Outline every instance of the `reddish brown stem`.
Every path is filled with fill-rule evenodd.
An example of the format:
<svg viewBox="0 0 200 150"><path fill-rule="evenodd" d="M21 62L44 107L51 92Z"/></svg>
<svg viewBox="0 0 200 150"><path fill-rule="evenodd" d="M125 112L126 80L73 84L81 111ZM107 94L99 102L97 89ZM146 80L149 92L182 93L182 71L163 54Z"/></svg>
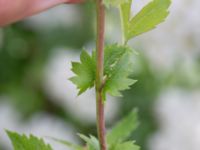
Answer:
<svg viewBox="0 0 200 150"><path fill-rule="evenodd" d="M107 149L106 146L106 141L105 137L106 131L105 125L104 110L104 103L102 99L102 95L99 93L101 92L97 93L97 128L99 141L101 150L105 150Z"/></svg>
<svg viewBox="0 0 200 150"><path fill-rule="evenodd" d="M104 110L104 104L102 96L102 86L104 83L103 78L103 74L104 50L104 42L105 24L105 9L102 0L96 0L97 12L97 37L96 42L97 58L96 79L96 102L97 108L96 106L97 112L96 111L97 119L97 129L100 146L101 150L107 150L106 145L106 141L105 137L106 131L105 125Z"/></svg>

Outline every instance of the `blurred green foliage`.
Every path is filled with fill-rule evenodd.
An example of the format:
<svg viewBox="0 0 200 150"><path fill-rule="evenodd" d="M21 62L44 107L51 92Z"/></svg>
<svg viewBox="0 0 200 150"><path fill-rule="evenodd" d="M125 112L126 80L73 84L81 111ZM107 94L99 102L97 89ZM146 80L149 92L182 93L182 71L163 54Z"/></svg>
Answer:
<svg viewBox="0 0 200 150"><path fill-rule="evenodd" d="M43 74L44 68L47 62L53 48L60 47L66 47L74 49L81 49L88 43L94 40L94 30L93 32L94 16L93 5L89 4L86 4L81 6L77 6L83 17L80 24L76 24L65 28L59 26L49 30L37 31L28 26L23 22L16 23L5 28L1 29L3 36L3 41L0 46L0 96L10 96L10 103L14 105L24 118L24 121L31 118L36 112L45 111L54 114L66 121L70 121L73 126L81 133L87 134L88 133L95 135L96 131L94 123L85 125L65 111L59 104L59 106L51 101L49 99L42 87ZM124 96L121 101L120 110L120 114L116 120L120 119L131 111L133 107L137 107L139 111L139 117L140 123L139 127L133 135L133 139L136 139L138 145L142 145L143 150L148 149L145 146L148 138L157 128L157 124L154 115L153 109L156 99L159 95L160 91L164 88L174 85L190 89L196 88L200 87L200 81L198 76L193 77L194 74L200 74L200 59L197 57L196 65L193 69L194 71L192 76L178 63L171 72L166 73L164 77L161 77L159 72L154 71L146 55L139 51L138 62L140 69L133 77L139 81L129 90L123 93Z"/></svg>
<svg viewBox="0 0 200 150"><path fill-rule="evenodd" d="M41 82L43 77L43 71L44 67L53 48L63 46L72 48L77 49L81 49L85 43L89 42L93 37L92 25L93 21L92 9L88 9L88 5L83 6L78 6L80 10L84 15L81 24L77 24L72 26L68 28L59 28L59 26L50 30L46 30L43 32L38 32L21 22L11 25L3 29L1 29L3 34L3 43L0 49L0 95L9 95L13 98L13 102L18 109L20 105L22 113L26 117L39 110L47 109L46 103L48 103L47 99L44 103L45 97L46 97L42 88Z"/></svg>

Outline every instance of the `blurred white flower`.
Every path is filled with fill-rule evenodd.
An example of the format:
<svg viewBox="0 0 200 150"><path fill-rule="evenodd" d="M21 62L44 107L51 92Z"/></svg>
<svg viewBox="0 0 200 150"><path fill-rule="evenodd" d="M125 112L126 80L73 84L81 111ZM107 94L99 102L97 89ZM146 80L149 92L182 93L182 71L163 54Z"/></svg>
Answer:
<svg viewBox="0 0 200 150"><path fill-rule="evenodd" d="M181 90L172 89L168 91L167 91L161 95L155 109L156 109L156 112L158 120L160 124L160 128L159 131L149 138L150 140L150 150L169 150L167 149L174 150L199 150L200 148L200 117L199 119L200 113L200 91L190 91L192 92Z"/></svg>
<svg viewBox="0 0 200 150"><path fill-rule="evenodd" d="M42 31L48 29L52 29L59 26L60 27L67 27L72 26L76 24L80 24L81 22L81 14L79 9L78 8L78 7L71 5L61 5L44 12L36 15L25 20L25 24L37 30Z"/></svg>
<svg viewBox="0 0 200 150"><path fill-rule="evenodd" d="M47 136L54 137L70 141L74 143L78 143L75 137L76 136L76 132L74 131L73 127L59 119L53 116L47 114L41 113L34 116L31 120L26 122L22 122L21 119L20 115L10 104L5 102L1 102L0 107L0 145L2 145L7 149L12 149L12 147L10 141L7 136L5 132L5 129L18 132L21 133L30 134L30 133L39 137L44 138L44 140L51 144L54 149L65 150L71 150L69 149L64 146L46 138L43 137Z"/></svg>
<svg viewBox="0 0 200 150"><path fill-rule="evenodd" d="M22 131L28 134L33 134L39 137L53 137L69 141L73 143L77 143L77 139L76 134L77 134L71 125L68 124L63 122L62 120L52 116L51 115L42 113L43 114L38 114L32 118L32 119L30 122L26 123ZM53 149L64 150L71 150L71 149L63 145L52 140L48 138L45 138L46 141L52 145Z"/></svg>
<svg viewBox="0 0 200 150"><path fill-rule="evenodd" d="M56 49L52 55L50 59L49 64L47 65L45 74L44 79L44 87L51 100L57 103L65 108L67 112L70 112L72 116L73 116L79 119L84 123L95 123L96 117L95 93L93 89L86 92L79 96L77 96L78 91L75 86L71 81L67 80L74 75L70 69L71 69L71 61L79 61L79 55L80 54L75 51L66 50L60 49ZM108 99L106 103L106 108L105 112L106 116L106 121L111 122L114 118L117 112L119 103L114 98L108 97Z"/></svg>
<svg viewBox="0 0 200 150"><path fill-rule="evenodd" d="M131 7L131 12L133 16L137 13L147 4L152 0L134 0Z"/></svg>
<svg viewBox="0 0 200 150"><path fill-rule="evenodd" d="M5 129L14 130L14 131L20 128L20 125L19 120L20 116L13 107L12 107L7 103L5 102L9 99L6 97L0 97L1 101L0 106L0 145L2 145L6 147L7 149L11 149L11 145L10 145L11 143L9 141L5 132Z"/></svg>

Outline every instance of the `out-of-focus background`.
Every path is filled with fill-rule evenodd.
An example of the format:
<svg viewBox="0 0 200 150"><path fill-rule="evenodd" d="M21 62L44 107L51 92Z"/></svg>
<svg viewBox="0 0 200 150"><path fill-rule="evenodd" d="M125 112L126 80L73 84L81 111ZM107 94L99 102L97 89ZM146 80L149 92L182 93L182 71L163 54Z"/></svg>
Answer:
<svg viewBox="0 0 200 150"><path fill-rule="evenodd" d="M83 47L90 51L94 49L95 41L95 7L91 4L86 4L82 5L61 5L46 12L32 17L25 20L0 29L0 150L12 150L11 145L5 133L5 129L13 130L23 133L32 133L40 137L49 136L57 137L74 142L80 142L75 133L91 134L96 135L95 122L95 100L94 91L90 90L78 97L76 96L77 92L75 86L67 79L73 75L70 69L70 61L79 60L79 56L80 52ZM132 86L131 90L123 92L124 97L118 99L110 97L107 103L106 110L106 119L108 128L112 126L115 122L124 116L136 106L139 110L139 115L140 125L137 130L132 136L142 148L142 150L200 150L200 34L200 0L173 0L170 9L170 14L165 23L161 24L154 30L136 38L129 43L139 54L139 55L132 59L135 63L133 77L139 81ZM120 42L120 24L117 10L113 9L107 12L106 39L107 43ZM134 0L133 9L133 15L150 0ZM57 150L67 150L67 149L47 139Z"/></svg>

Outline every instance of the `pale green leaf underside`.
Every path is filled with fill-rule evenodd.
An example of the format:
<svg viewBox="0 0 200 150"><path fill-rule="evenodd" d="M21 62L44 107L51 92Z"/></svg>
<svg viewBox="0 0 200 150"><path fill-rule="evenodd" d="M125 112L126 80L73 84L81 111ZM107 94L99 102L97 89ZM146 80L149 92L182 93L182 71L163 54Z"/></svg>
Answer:
<svg viewBox="0 0 200 150"><path fill-rule="evenodd" d="M128 0L127 2L121 4L120 7L120 16L122 20L121 19L122 25L122 29L124 38L128 37L129 27L129 21L131 18L131 8L132 0ZM123 39L126 40L128 39Z"/></svg>
<svg viewBox="0 0 200 150"><path fill-rule="evenodd" d="M31 137L28 137L24 135L19 135L18 133L9 131L6 131L9 137L12 142L12 143L14 150L53 150L50 145L46 144L45 144L43 140L36 137L32 135L29 136Z"/></svg>
<svg viewBox="0 0 200 150"><path fill-rule="evenodd" d="M169 0L154 0L148 4L144 7L143 7L141 11L140 11L133 17L130 16L130 13L131 1L127 2L128 3L121 4L120 9L122 16L123 27L121 28L124 28L124 34L127 42L127 40L129 40L134 37L151 30L153 29L159 24L165 20L169 13L168 9L170 5L171 1Z"/></svg>
<svg viewBox="0 0 200 150"><path fill-rule="evenodd" d="M136 128L137 128L138 124L137 114L137 110L134 110L130 112L130 114L123 119L113 128L112 128L110 132L108 132L107 137L107 141L111 147L117 143L120 143L127 139Z"/></svg>

